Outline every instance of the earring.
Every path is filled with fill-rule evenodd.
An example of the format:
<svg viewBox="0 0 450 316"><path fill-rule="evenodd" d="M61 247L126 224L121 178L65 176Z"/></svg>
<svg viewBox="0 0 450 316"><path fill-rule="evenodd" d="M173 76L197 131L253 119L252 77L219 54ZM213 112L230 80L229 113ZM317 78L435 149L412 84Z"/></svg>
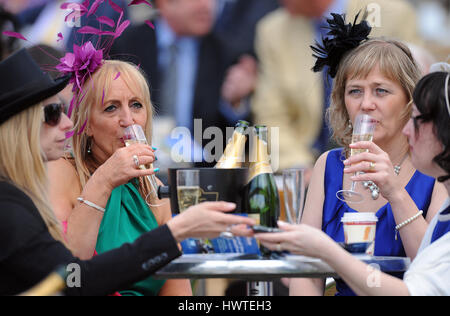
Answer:
<svg viewBox="0 0 450 316"><path fill-rule="evenodd" d="M89 156L92 152L91 150L92 138L90 137L88 137L87 142L87 149L86 151Z"/></svg>
<svg viewBox="0 0 450 316"><path fill-rule="evenodd" d="M350 119L348 122L348 127L351 131L353 128L352 123Z"/></svg>

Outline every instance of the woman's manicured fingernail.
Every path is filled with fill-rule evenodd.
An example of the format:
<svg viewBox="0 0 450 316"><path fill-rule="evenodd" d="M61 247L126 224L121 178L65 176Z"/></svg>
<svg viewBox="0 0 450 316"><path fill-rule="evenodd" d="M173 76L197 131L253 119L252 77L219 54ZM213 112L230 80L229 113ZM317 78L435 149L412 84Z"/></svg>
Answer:
<svg viewBox="0 0 450 316"><path fill-rule="evenodd" d="M156 168L153 170L155 173L160 171L160 168Z"/></svg>
<svg viewBox="0 0 450 316"><path fill-rule="evenodd" d="M157 148L153 146L152 147L153 150L157 150Z"/></svg>

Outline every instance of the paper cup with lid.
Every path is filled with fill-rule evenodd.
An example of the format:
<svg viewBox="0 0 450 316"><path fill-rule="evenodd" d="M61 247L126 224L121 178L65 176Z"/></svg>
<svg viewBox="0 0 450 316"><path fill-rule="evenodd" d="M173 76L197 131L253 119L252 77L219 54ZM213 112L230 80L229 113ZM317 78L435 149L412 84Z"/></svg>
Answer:
<svg viewBox="0 0 450 316"><path fill-rule="evenodd" d="M341 220L343 224L344 230L345 244L362 243L369 243L371 244L367 247L366 254L374 255L375 240L376 226L378 219L374 213L366 212L349 212L345 213Z"/></svg>

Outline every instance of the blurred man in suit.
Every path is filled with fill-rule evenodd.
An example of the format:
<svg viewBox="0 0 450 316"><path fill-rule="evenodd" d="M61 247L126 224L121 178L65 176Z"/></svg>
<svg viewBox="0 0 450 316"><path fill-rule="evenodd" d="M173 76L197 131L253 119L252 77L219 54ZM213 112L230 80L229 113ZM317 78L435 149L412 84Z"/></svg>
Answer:
<svg viewBox="0 0 450 316"><path fill-rule="evenodd" d="M252 109L256 123L279 128L279 163L280 169L297 166L312 167L315 158L312 149L313 144L319 135L322 124L323 102L323 84L320 74L314 73L310 70L314 62L309 46L315 39L315 26L313 22L324 14L333 1L329 0L308 1L304 0L281 0L283 7L266 16L258 25L256 35L256 47L260 65L258 81L253 100Z"/></svg>
<svg viewBox="0 0 450 316"><path fill-rule="evenodd" d="M213 31L215 35L221 43L223 55L223 64L226 71L224 75L221 91L221 105L220 109L231 124L240 119L252 121L250 114L250 97L251 93L254 89L256 80L258 63L254 45L255 32L257 23L266 15L279 7L279 0L218 0L219 5L221 5L215 27Z"/></svg>

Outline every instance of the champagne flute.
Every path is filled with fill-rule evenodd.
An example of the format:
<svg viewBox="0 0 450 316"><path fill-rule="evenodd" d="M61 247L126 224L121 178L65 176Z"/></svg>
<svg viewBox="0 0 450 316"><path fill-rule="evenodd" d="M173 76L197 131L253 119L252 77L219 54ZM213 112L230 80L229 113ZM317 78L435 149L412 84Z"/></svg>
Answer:
<svg viewBox="0 0 450 316"><path fill-rule="evenodd" d="M177 195L179 210L180 213L184 211L191 206L198 204L201 193L199 177L199 170L187 169L180 169L176 171L177 187Z"/></svg>
<svg viewBox="0 0 450 316"><path fill-rule="evenodd" d="M352 143L360 141L372 141L375 128L376 124L376 120L370 116L366 114L359 114L355 119L353 132L352 137ZM355 191L356 181L352 181L350 190L340 190L336 192L336 197L341 200L345 202L354 203L360 203L365 199L361 193ZM350 156L352 156L364 152L369 151L365 149L351 149Z"/></svg>
<svg viewBox="0 0 450 316"><path fill-rule="evenodd" d="M129 126L125 129L123 138L126 146L129 146L136 143L148 144L145 134L142 127L137 124ZM156 181L156 178L154 174L147 176L150 186L150 191L146 198L146 201L149 206L159 206L163 204L150 204L147 200L150 195L150 201L155 201L158 197L158 185ZM141 165L138 167L141 169L147 169L145 168L153 169L153 164L147 165L149 166Z"/></svg>
<svg viewBox="0 0 450 316"><path fill-rule="evenodd" d="M305 191L304 175L305 169L303 168L293 168L289 169L283 170L283 190L284 202L286 217L287 221L292 224L299 224L303 210Z"/></svg>
<svg viewBox="0 0 450 316"><path fill-rule="evenodd" d="M198 169L180 169L176 171L177 191L177 195L179 210L180 213L184 211L188 208L199 203L199 200L201 196L200 177ZM208 239L199 238L195 240L203 254L204 253L213 253L213 248Z"/></svg>

